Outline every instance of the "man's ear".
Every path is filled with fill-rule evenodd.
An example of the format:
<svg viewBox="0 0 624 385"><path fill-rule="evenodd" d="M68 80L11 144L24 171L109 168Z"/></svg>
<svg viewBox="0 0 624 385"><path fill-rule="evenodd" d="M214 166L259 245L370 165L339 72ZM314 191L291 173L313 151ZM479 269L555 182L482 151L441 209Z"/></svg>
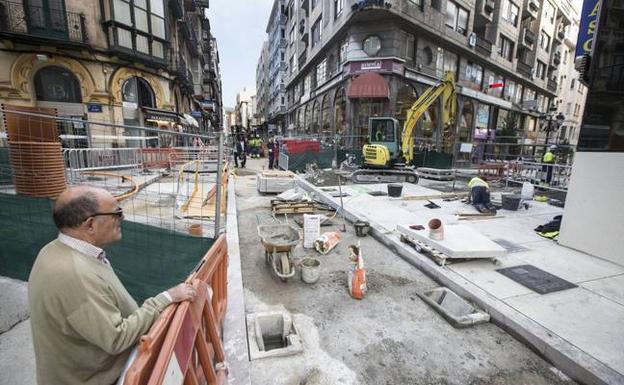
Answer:
<svg viewBox="0 0 624 385"><path fill-rule="evenodd" d="M90 233L92 233L95 231L94 226L95 217L89 217L83 222L82 226L84 230Z"/></svg>

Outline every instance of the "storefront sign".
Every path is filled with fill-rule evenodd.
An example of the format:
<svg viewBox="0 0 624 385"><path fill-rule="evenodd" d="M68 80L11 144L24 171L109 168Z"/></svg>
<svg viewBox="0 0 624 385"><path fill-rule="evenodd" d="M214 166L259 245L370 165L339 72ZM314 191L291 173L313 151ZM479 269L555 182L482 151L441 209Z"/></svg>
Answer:
<svg viewBox="0 0 624 385"><path fill-rule="evenodd" d="M579 30L575 54L575 57L580 57L586 54L591 54L593 41L598 25L598 15L602 0L584 0L583 7L581 14Z"/></svg>
<svg viewBox="0 0 624 385"><path fill-rule="evenodd" d="M469 35L468 40L468 45L471 47L475 47L476 45L477 35L473 32Z"/></svg>
<svg viewBox="0 0 624 385"><path fill-rule="evenodd" d="M373 71L382 72L386 72L403 73L404 67L401 62L396 62L392 59L377 59L379 60L362 61L358 61L350 62L347 68L350 74L361 72Z"/></svg>
<svg viewBox="0 0 624 385"><path fill-rule="evenodd" d="M201 118L202 116L202 112L200 111L191 111L190 115L193 117L197 118Z"/></svg>
<svg viewBox="0 0 624 385"><path fill-rule="evenodd" d="M99 104L89 103L88 105L87 103L87 108L88 112L93 113L101 113L103 108L101 104Z"/></svg>
<svg viewBox="0 0 624 385"><path fill-rule="evenodd" d="M378 60L377 61L367 62L361 62L360 65L360 69L363 70L381 69L382 67L382 62Z"/></svg>

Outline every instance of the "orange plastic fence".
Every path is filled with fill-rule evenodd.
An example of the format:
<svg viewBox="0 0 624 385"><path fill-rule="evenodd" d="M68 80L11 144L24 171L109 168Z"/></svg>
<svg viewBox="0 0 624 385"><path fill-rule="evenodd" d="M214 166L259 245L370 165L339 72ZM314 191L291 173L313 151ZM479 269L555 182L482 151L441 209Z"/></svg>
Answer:
<svg viewBox="0 0 624 385"><path fill-rule="evenodd" d="M478 167L478 176L485 176L494 179L496 179L504 177L505 169L506 167L504 163L481 163Z"/></svg>
<svg viewBox="0 0 624 385"><path fill-rule="evenodd" d="M227 367L220 332L225 315L227 298L227 272L228 256L225 235L221 235L202 259L195 270L187 280L194 286L198 293L194 301L168 306L147 334L141 338L137 356L126 374L124 385L160 385L164 383L223 385L227 380Z"/></svg>
<svg viewBox="0 0 624 385"><path fill-rule="evenodd" d="M143 168L170 168L170 154L177 150L170 148L141 148Z"/></svg>

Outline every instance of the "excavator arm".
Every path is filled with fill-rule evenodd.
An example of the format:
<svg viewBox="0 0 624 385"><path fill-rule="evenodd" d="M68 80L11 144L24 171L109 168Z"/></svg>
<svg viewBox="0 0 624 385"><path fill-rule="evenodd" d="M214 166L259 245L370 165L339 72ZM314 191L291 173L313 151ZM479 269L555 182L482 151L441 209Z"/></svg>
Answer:
<svg viewBox="0 0 624 385"><path fill-rule="evenodd" d="M407 113L406 120L402 131L401 148L404 159L406 164L410 164L413 158L414 130L418 121L431 105L441 96L443 105L442 114L443 124L447 127L453 125L456 114L457 102L454 80L454 76L452 72L446 72L444 78L437 84L427 89L414 103Z"/></svg>

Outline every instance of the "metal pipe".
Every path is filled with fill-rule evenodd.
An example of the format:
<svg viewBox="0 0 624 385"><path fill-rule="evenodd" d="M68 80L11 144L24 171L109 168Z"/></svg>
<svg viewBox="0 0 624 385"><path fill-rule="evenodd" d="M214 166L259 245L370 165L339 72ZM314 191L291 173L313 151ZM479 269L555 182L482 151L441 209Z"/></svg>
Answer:
<svg viewBox="0 0 624 385"><path fill-rule="evenodd" d="M223 132L219 132L218 137L218 150L217 169L216 194L215 217L215 227L214 238L218 237L220 233L221 202L222 178L222 170L223 148Z"/></svg>

